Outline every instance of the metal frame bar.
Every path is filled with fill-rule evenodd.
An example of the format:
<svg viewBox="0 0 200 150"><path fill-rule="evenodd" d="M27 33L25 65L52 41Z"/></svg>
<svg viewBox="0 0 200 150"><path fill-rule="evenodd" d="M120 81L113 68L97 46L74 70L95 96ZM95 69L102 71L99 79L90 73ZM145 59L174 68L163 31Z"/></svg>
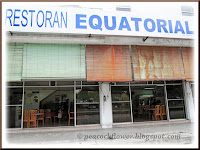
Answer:
<svg viewBox="0 0 200 150"><path fill-rule="evenodd" d="M22 130L24 126L23 125L23 116L24 112L23 114L24 110L24 98L25 88L24 90L25 81L23 81L23 88L22 101L22 113L21 117L22 115L21 120L21 128Z"/></svg>
<svg viewBox="0 0 200 150"><path fill-rule="evenodd" d="M131 111L131 121L133 124L133 114L132 101L131 91L130 82L129 83L129 89L130 99Z"/></svg>
<svg viewBox="0 0 200 150"><path fill-rule="evenodd" d="M76 127L76 114L77 116L76 111L76 81L74 81L74 127Z"/></svg>

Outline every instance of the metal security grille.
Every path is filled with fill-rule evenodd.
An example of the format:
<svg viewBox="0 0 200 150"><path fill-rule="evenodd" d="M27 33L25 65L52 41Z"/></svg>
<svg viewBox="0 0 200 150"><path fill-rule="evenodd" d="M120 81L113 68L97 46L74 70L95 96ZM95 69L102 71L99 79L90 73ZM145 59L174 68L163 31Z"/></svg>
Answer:
<svg viewBox="0 0 200 150"><path fill-rule="evenodd" d="M53 44L25 44L25 46L23 58L23 79L77 79L85 79L86 77L85 62L85 46L81 45L75 45Z"/></svg>
<svg viewBox="0 0 200 150"><path fill-rule="evenodd" d="M134 79L135 81L139 81L144 80L144 81L153 80L170 80L168 79L174 80L178 80L185 79L184 70L181 56L180 49L175 47L161 47L141 46L132 46L133 65L134 71Z"/></svg>
<svg viewBox="0 0 200 150"><path fill-rule="evenodd" d="M6 64L7 75L6 73L7 77L6 80L11 82L20 81L21 81L22 73L22 66L23 52L24 46L23 44L19 44L11 43L7 45L7 66Z"/></svg>
<svg viewBox="0 0 200 150"><path fill-rule="evenodd" d="M111 81L109 82L116 81L132 81L131 66L131 62L129 52L129 47L127 46L116 46L98 45L94 46L90 45L86 45L86 53L87 73L87 81Z"/></svg>
<svg viewBox="0 0 200 150"><path fill-rule="evenodd" d="M183 48L181 48L183 60L185 73L186 81L194 81L194 50L193 48L185 47Z"/></svg>

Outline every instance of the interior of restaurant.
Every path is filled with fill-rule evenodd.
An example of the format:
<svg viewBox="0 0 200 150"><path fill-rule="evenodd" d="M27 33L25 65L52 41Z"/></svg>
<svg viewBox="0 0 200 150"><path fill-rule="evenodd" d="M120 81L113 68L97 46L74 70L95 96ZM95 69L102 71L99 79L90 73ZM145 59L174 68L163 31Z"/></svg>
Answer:
<svg viewBox="0 0 200 150"><path fill-rule="evenodd" d="M134 122L153 121L161 120L165 120L167 119L166 110L165 98L164 91L164 86L148 86L144 87L138 86L136 86L131 88L131 92L132 96L131 95L132 100L133 112L133 118ZM164 115L155 116L156 107L159 107L159 110L164 110L163 113ZM160 113L159 111L158 114Z"/></svg>
<svg viewBox="0 0 200 150"><path fill-rule="evenodd" d="M83 125L100 124L100 117L99 94L99 87L97 83L93 85L90 83L77 84L75 87L71 82L63 87L61 85L57 86L32 86L32 83L26 83L24 89L24 98L23 95L23 87L13 87L7 89L7 122L7 128L20 128L22 120L22 110L23 112L23 128L47 127L66 126ZM140 85L132 86L124 85L126 86L117 85L111 86L112 105L113 117L113 123L139 122L152 121L167 120L167 118L174 119L185 119L185 112L183 91L181 81L169 81L164 85ZM156 115L157 108L159 110L158 115ZM76 116L74 116L74 110L76 110ZM74 99L76 99L76 103L74 105ZM168 111L166 109L166 105L168 105ZM22 102L23 98L25 102Z"/></svg>

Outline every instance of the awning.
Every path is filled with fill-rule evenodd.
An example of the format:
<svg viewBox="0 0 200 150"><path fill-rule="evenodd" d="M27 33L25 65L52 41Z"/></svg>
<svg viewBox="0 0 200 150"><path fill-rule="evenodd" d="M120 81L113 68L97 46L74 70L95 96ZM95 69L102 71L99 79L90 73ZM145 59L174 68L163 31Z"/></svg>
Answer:
<svg viewBox="0 0 200 150"><path fill-rule="evenodd" d="M182 59L180 51L180 48L176 47L171 47L141 46L132 46L132 56L133 60L134 76L134 80L136 81L161 80L178 80L185 79L183 66Z"/></svg>
<svg viewBox="0 0 200 150"><path fill-rule="evenodd" d="M182 54L184 66L186 81L194 81L194 49L189 47L183 47L182 49L181 47L182 53Z"/></svg>
<svg viewBox="0 0 200 150"><path fill-rule="evenodd" d="M51 44L25 44L23 59L23 71L22 78L25 79L67 79L71 80L76 79L86 79L85 57L85 46L83 45L79 45Z"/></svg>
<svg viewBox="0 0 200 150"><path fill-rule="evenodd" d="M93 45L87 45L86 48L86 54L87 74L87 81L102 81L106 82L106 81L110 82L115 81L121 82L128 81L132 81L131 65L131 61L129 51L129 47L127 46L121 46Z"/></svg>

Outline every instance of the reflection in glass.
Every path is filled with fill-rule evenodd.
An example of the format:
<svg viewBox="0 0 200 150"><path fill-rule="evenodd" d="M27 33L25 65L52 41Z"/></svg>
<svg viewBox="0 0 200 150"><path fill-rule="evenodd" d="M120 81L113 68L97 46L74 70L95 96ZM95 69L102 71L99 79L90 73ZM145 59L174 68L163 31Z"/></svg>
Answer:
<svg viewBox="0 0 200 150"><path fill-rule="evenodd" d="M6 109L7 111L6 116L7 120L6 118L7 125L7 128L21 128L21 121L22 111L22 107L20 106L7 106Z"/></svg>
<svg viewBox="0 0 200 150"><path fill-rule="evenodd" d="M183 97L182 85L168 85L166 86L167 90L167 98L170 99L182 99Z"/></svg>
<svg viewBox="0 0 200 150"><path fill-rule="evenodd" d="M150 121L154 121L153 117L155 113L155 106L158 105L161 107L161 106L165 105L164 88L164 86L147 86L145 87L133 86L131 87L131 91L132 97L131 95L132 100L133 110L133 118L134 122ZM164 115L163 120L165 120L168 118L165 116Z"/></svg>
<svg viewBox="0 0 200 150"><path fill-rule="evenodd" d="M6 94L7 98L7 101L6 99L7 105L18 105L16 104L20 105L19 104L21 105L22 104L22 100L23 90L22 88L8 88L7 91L7 96Z"/></svg>
<svg viewBox="0 0 200 150"><path fill-rule="evenodd" d="M169 111L170 119L184 119L185 118L184 107L178 107L176 108L169 108Z"/></svg>
<svg viewBox="0 0 200 150"><path fill-rule="evenodd" d="M77 99L76 106L77 111L76 114L76 121L77 125L94 124L99 124L100 122L99 104L99 87L95 86L94 87L90 86L91 87L78 87L76 91L76 101Z"/></svg>
<svg viewBox="0 0 200 150"><path fill-rule="evenodd" d="M118 87L114 86L113 86L111 90L112 102L113 118L113 123L126 122L131 122L131 118L130 103L129 87L125 86Z"/></svg>
<svg viewBox="0 0 200 150"><path fill-rule="evenodd" d="M112 104L113 116L113 121L114 123L123 122L131 122L131 116L130 112L131 114L130 107L130 102L117 103L113 102Z"/></svg>
<svg viewBox="0 0 200 150"><path fill-rule="evenodd" d="M183 108L184 104L184 101L182 100L169 100L168 103L169 107L177 107L182 106Z"/></svg>

